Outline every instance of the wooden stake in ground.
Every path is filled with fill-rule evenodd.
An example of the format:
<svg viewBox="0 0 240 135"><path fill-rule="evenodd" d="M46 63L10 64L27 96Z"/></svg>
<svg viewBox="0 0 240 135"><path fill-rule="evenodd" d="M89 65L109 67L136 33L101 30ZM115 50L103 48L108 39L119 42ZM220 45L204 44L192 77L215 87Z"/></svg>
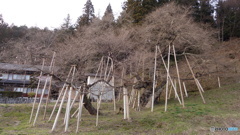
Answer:
<svg viewBox="0 0 240 135"><path fill-rule="evenodd" d="M58 103L64 90L67 85L66 83L65 83L64 84L61 90L57 100L52 111L50 116L48 122L50 121L54 113ZM64 82L67 82L73 69L73 67L71 67L67 77L66 80L66 81Z"/></svg>
<svg viewBox="0 0 240 135"><path fill-rule="evenodd" d="M79 109L78 114L77 124L76 133L78 133L79 129L80 119L81 121L82 110L83 104L84 94L85 86L83 89L83 94L82 92L79 98L79 106L78 111Z"/></svg>
<svg viewBox="0 0 240 135"><path fill-rule="evenodd" d="M178 65L176 57L176 53L174 45L173 46L173 50L175 62L177 73L179 86L181 97L183 107L185 107L184 102L183 94L181 84L179 70Z"/></svg>
<svg viewBox="0 0 240 135"><path fill-rule="evenodd" d="M187 88L186 90L185 82L183 82L184 92L185 90L185 96L188 97Z"/></svg>
<svg viewBox="0 0 240 135"><path fill-rule="evenodd" d="M96 122L96 126L98 126L99 112L101 101L101 97L102 93L101 91L98 99L97 102L97 111Z"/></svg>
<svg viewBox="0 0 240 135"><path fill-rule="evenodd" d="M185 54L185 58L187 62L189 68L191 72L195 82L198 87L199 91L200 94L204 104L206 103L201 90L198 85L197 82L196 78L192 69L186 55Z"/></svg>
<svg viewBox="0 0 240 135"><path fill-rule="evenodd" d="M60 115L62 108L66 95L66 94L68 90L68 85L67 85L63 96L62 99L61 103L59 107L59 109L56 116L53 126L51 131L54 131L57 125L58 119Z"/></svg>
<svg viewBox="0 0 240 135"><path fill-rule="evenodd" d="M113 101L114 107L114 111L116 111L116 107L115 94L115 88L113 87ZM113 75L112 82L112 87L113 85L114 87L114 82L115 80Z"/></svg>
<svg viewBox="0 0 240 135"><path fill-rule="evenodd" d="M35 106L38 93L40 85L41 80L40 82L42 76L43 66L44 68L45 59L43 59L43 61L40 74L37 87L35 95L34 102L33 104L31 113L29 122L30 124L32 119Z"/></svg>
<svg viewBox="0 0 240 135"><path fill-rule="evenodd" d="M67 132L69 124L70 114L71 109L70 111L71 99L71 97L72 87L70 87L68 98L67 106L66 113L67 114L65 128L65 132Z"/></svg>
<svg viewBox="0 0 240 135"><path fill-rule="evenodd" d="M38 103L38 107L35 117L33 124L34 127L36 122L36 121L38 117L39 112L43 98L45 91L47 83L48 83L49 75L48 75L45 81L45 84L43 89L42 92L39 104Z"/></svg>
<svg viewBox="0 0 240 135"><path fill-rule="evenodd" d="M218 83L220 89L221 87L220 78L218 76Z"/></svg>
<svg viewBox="0 0 240 135"><path fill-rule="evenodd" d="M153 112L154 102L155 86L156 82L156 72L157 58L157 47L156 45L155 54L155 58L154 69L153 82L153 88L152 95L152 99L151 112Z"/></svg>

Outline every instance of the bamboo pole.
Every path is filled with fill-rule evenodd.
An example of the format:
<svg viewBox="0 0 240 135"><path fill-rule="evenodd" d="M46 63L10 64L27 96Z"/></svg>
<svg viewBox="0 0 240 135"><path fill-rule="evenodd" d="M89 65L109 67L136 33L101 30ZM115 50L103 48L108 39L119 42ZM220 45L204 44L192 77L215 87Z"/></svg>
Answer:
<svg viewBox="0 0 240 135"><path fill-rule="evenodd" d="M165 113L167 110L167 105L168 95L168 91L169 87L168 89L169 83L169 77L168 76L169 76L170 62L170 49L171 49L169 44L168 58L168 63L167 70L167 78L166 87L166 91L165 95L166 93L165 98ZM160 51L160 53L161 53L161 52Z"/></svg>
<svg viewBox="0 0 240 135"><path fill-rule="evenodd" d="M41 80L40 82L41 79L39 79L42 77L42 73L45 62L45 59L43 59L43 61L41 69L40 76L39 75L40 78L39 78L37 87L35 95L34 102L33 104L31 113L29 122L30 124L33 116L33 114L35 107L37 97L40 85Z"/></svg>
<svg viewBox="0 0 240 135"><path fill-rule="evenodd" d="M157 45L155 51L155 56L154 69L153 82L153 88L152 95L152 99L151 112L153 112L154 102L155 86L156 82L156 72L157 58Z"/></svg>
<svg viewBox="0 0 240 135"><path fill-rule="evenodd" d="M184 92L185 90L185 96L188 97L187 88L186 90L185 82L183 82Z"/></svg>
<svg viewBox="0 0 240 135"><path fill-rule="evenodd" d="M33 124L34 127L36 122L36 121L38 117L39 112L41 105L42 101L45 91L48 80L49 75L48 75L45 81L44 88L43 88L41 96L40 101L38 105L38 107L35 117Z"/></svg>
<svg viewBox="0 0 240 135"><path fill-rule="evenodd" d="M182 103L184 109L184 106L185 108L183 95L181 84L179 71L178 64L176 57L176 53L174 45L173 44L173 49L175 62L177 73L179 86Z"/></svg>
<svg viewBox="0 0 240 135"><path fill-rule="evenodd" d="M70 89L68 93L68 98L67 107L66 114L67 114L65 128L65 132L67 132L69 124L70 114L71 109L70 111L71 100L71 96L72 88L71 86Z"/></svg>
<svg viewBox="0 0 240 135"><path fill-rule="evenodd" d="M187 62L189 68L191 72L195 82L197 86L198 86L197 83L197 81L193 71L188 60L186 55L185 54L185 58ZM204 104L206 103L200 88L198 87L198 89Z"/></svg>
<svg viewBox="0 0 240 135"><path fill-rule="evenodd" d="M53 130L55 129L60 115L62 108L66 95L66 94L68 90L68 85L67 85L63 96L62 99L60 106L55 119L53 126L51 131L55 131Z"/></svg>
<svg viewBox="0 0 240 135"><path fill-rule="evenodd" d="M73 67L71 67L65 82L61 90L57 100L52 111L50 116L48 120L48 122L51 120L54 113L56 109L58 103L65 88L67 84L66 83L68 80L73 69Z"/></svg>
<svg viewBox="0 0 240 135"><path fill-rule="evenodd" d="M221 88L220 77L218 77L218 82L219 88Z"/></svg>

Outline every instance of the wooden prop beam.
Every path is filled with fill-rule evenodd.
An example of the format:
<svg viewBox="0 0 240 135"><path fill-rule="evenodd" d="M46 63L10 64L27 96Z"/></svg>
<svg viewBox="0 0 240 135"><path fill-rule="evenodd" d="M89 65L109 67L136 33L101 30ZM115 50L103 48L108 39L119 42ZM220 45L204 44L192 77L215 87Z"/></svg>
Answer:
<svg viewBox="0 0 240 135"><path fill-rule="evenodd" d="M191 72L195 82L198 87L198 89L204 104L206 103L201 90L197 84L197 81L193 71L188 60L186 55L185 54L185 58L189 68Z"/></svg>
<svg viewBox="0 0 240 135"><path fill-rule="evenodd" d="M37 87L35 95L34 102L33 104L31 113L29 122L30 124L33 116L33 114L35 107L37 97L40 85L41 80L40 82L41 79L39 79L42 77L42 73L45 62L45 59L43 59L43 61L41 69L40 76L39 75L40 78L39 78Z"/></svg>
<svg viewBox="0 0 240 135"><path fill-rule="evenodd" d="M153 85L152 96L152 101L151 108L151 112L153 112L154 104L154 98L156 83L156 73L157 59L157 45L155 51L155 56L154 69L153 81Z"/></svg>
<svg viewBox="0 0 240 135"><path fill-rule="evenodd" d="M178 63L176 57L176 53L174 45L173 44L173 48L175 63L177 72L178 80L179 87L180 91L181 98L183 107L185 107L184 102L183 94L181 84L180 76L179 72Z"/></svg>

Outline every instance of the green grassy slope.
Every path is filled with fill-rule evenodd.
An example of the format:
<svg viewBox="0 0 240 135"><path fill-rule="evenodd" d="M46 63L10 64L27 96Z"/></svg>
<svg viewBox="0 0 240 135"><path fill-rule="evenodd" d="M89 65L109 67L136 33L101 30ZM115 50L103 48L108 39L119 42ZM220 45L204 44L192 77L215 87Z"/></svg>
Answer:
<svg viewBox="0 0 240 135"><path fill-rule="evenodd" d="M99 126L95 127L95 116L89 115L84 109L80 129L80 134L156 134L199 134L199 135L212 133L208 130L211 126L220 127L236 127L240 128L240 103L239 105L240 97L240 84L235 84L233 85L225 86L219 89L210 90L203 92L207 103L203 104L200 96L198 92L190 93L190 97L185 98L186 107L183 109L175 99L169 100L168 111L164 113L164 103L162 100L160 104L155 105L154 112L150 112L150 109L143 109L139 112L131 109L130 113L131 121L123 120L123 114L117 114L112 111L112 104L106 103L102 104L101 109L103 115L99 117ZM53 121L49 122L49 123L42 120L42 112L39 118L36 127L32 127L28 122L31 109L31 105L10 105L0 104L0 134L71 134L75 134L76 124L76 118L70 120L69 133L64 133L63 118L63 114L58 124L57 129L52 133L50 133ZM218 134L240 134L240 132L218 132ZM51 108L48 109L48 116L50 113Z"/></svg>

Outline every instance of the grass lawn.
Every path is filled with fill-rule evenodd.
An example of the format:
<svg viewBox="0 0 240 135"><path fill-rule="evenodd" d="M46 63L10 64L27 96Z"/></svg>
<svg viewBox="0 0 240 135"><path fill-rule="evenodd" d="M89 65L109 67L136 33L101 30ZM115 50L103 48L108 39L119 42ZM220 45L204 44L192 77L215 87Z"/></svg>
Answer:
<svg viewBox="0 0 240 135"><path fill-rule="evenodd" d="M212 134L209 129L213 126L218 127L236 127L240 128L240 84L235 84L233 85L225 86L219 89L209 90L203 93L207 103L203 104L200 96L198 92L189 93L191 97L185 98L185 103L186 107L184 109L175 98L168 101L168 111L164 113L164 101L154 106L154 112L150 112L150 109L143 108L140 112L131 109L130 112L131 121L123 120L123 113L118 114L112 111L113 109L113 105L109 103L103 103L101 106L101 111L104 115L99 116L99 126L95 127L95 117L88 114L86 110L83 110L82 120L80 124L80 134L100 134L104 135L109 134L158 134L174 134L172 135L180 134L193 135L197 134L201 135L208 134ZM14 135L17 134L38 134L42 135L51 134L75 134L76 126L76 118L70 119L69 132L64 133L64 127L63 122L64 114L62 114L55 132L50 132L53 124L53 120L49 122L43 121L43 113L41 111L35 127L33 127L28 123L31 110L31 104L22 104L18 105L8 104L0 104L0 134ZM228 134L240 134L240 132L214 132L217 134L227 135ZM49 117L53 104L50 107L47 111L47 118ZM122 104L118 103L118 107ZM74 109L77 107L77 104Z"/></svg>

